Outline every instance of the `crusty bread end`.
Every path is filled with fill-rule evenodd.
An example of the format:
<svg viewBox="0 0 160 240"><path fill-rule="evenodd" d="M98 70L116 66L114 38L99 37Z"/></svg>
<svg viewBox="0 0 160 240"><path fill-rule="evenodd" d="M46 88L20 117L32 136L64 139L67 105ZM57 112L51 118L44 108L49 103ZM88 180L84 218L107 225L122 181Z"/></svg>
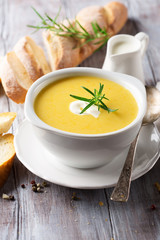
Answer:
<svg viewBox="0 0 160 240"><path fill-rule="evenodd" d="M14 142L13 144L14 138L15 137L11 134L6 134L2 136L0 136L0 189L6 181L8 177L11 170L14 158L16 153L15 154Z"/></svg>
<svg viewBox="0 0 160 240"><path fill-rule="evenodd" d="M105 8L107 18L108 26L107 31L108 29L108 34L111 36L117 34L125 24L128 17L127 9L125 5L119 2L111 2L104 6L104 10Z"/></svg>
<svg viewBox="0 0 160 240"><path fill-rule="evenodd" d="M15 102L18 103L22 103L24 102L27 91L27 89L23 88L19 83L17 80L15 73L12 68L9 61L8 60L8 53L4 58L1 65L0 66L0 75L2 82L3 87L7 96Z"/></svg>
<svg viewBox="0 0 160 240"><path fill-rule="evenodd" d="M30 77L33 82L45 74L49 72L50 72L50 68L46 60L43 49L34 42L29 36L25 36L18 41L14 48L14 50L17 56L22 63Z"/></svg>

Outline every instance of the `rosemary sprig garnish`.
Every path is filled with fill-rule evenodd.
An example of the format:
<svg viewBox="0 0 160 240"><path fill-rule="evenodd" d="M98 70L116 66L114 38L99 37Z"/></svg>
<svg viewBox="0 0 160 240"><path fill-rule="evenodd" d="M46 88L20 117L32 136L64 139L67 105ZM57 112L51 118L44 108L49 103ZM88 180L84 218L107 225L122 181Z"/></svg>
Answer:
<svg viewBox="0 0 160 240"><path fill-rule="evenodd" d="M93 34L91 34L82 26L78 20L74 20L76 21L73 23L70 22L69 19L66 19L68 23L67 26L62 23L58 23L57 21L58 15L59 17L60 10L53 20L48 14L45 14L45 17L42 17L38 11L34 8L32 8L37 15L41 20L41 22L39 25L35 26L31 25L27 25L28 27L33 28L37 30L42 29L48 29L52 31L56 35L66 37L71 37L76 39L77 40L84 40L83 43L79 44L78 47L80 47L88 43L93 42L94 45L100 45L100 47L101 47L106 44L109 38L108 34L107 34L106 30L101 28L95 20L95 22L91 22L91 25L93 30Z"/></svg>
<svg viewBox="0 0 160 240"><path fill-rule="evenodd" d="M89 103L85 108L84 107L80 113L81 114L83 113L89 108L93 105L94 105L98 106L98 110L100 110L100 108L104 109L104 110L108 111L108 113L117 111L119 109L114 109L108 108L106 104L102 101L103 99L110 100L104 96L106 95L102 93L104 86L105 85L100 83L99 90L95 89L94 88L94 92L93 92L87 88L83 86L81 87L85 90L90 93L93 97L91 99L78 96L70 94L70 96L78 100L84 101Z"/></svg>

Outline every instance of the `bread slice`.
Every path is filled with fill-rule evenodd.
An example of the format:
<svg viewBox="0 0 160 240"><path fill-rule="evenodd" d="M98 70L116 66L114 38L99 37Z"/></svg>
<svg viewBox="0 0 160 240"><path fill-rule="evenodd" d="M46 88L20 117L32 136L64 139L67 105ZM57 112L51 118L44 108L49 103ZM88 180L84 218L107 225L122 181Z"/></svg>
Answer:
<svg viewBox="0 0 160 240"><path fill-rule="evenodd" d="M24 66L29 75L33 82L43 75L48 73L49 71L50 73L50 68L46 60L43 49L34 42L29 36L25 36L18 41L14 48L14 50L17 56L20 60Z"/></svg>
<svg viewBox="0 0 160 240"><path fill-rule="evenodd" d="M27 72L23 65L19 59L16 55L15 52L11 51L12 52L7 53L3 60L1 65L0 66L0 75L2 82L3 87L7 96L17 103L23 103L25 100L25 98L27 91L33 82Z"/></svg>
<svg viewBox="0 0 160 240"><path fill-rule="evenodd" d="M0 134L2 134L8 132L8 131L10 128L16 116L16 113L12 112L7 112L3 113L0 113Z"/></svg>
<svg viewBox="0 0 160 240"><path fill-rule="evenodd" d="M15 137L11 134L6 134L2 136L0 136L0 189L6 181L8 177L11 170L14 158L16 153L15 154L14 142L13 144L14 138Z"/></svg>
<svg viewBox="0 0 160 240"><path fill-rule="evenodd" d="M2 62L3 61L3 57L1 55L0 58L0 66ZM0 79L0 84L1 82L1 77Z"/></svg>

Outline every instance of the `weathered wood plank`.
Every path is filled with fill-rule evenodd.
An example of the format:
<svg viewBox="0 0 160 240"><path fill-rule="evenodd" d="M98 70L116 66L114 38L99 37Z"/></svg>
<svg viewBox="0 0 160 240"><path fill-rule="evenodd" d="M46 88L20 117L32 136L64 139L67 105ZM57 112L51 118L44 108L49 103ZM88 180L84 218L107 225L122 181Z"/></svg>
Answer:
<svg viewBox="0 0 160 240"><path fill-rule="evenodd" d="M10 194L14 194L16 199L15 202L7 202L1 199L2 209L0 205L0 211L4 217L0 219L0 232L2 232L2 239L30 239L79 239L102 239L111 238L112 234L110 225L108 209L104 193L102 190L96 191L80 191L76 193L81 197L80 201L71 204L71 198L73 189L65 188L51 184L46 194L36 194L31 191L30 181L35 178L40 183L42 180L32 174L17 160L16 160L10 177L0 193L4 192ZM6 46L3 50L3 54L12 49L14 45L21 36L28 34L33 31L24 27L22 31L14 32L13 27L19 30L27 24L32 24L38 20L32 11L25 2L21 2L21 6L18 7L18 2L9 6L9 17L5 23L2 32L4 37L3 41ZM13 126L13 133L15 131L24 117L23 110L23 105L17 105L3 95L3 101L6 101L4 106L0 109L4 111L8 105L8 110L17 112L18 114ZM46 11L53 14L56 15L58 9L62 3L58 1L56 2L57 6L52 9L52 2L48 1L50 7L50 11L48 11L48 6L41 3L41 8L34 3L34 7L38 9L42 14ZM42 45L41 38L41 33L40 32L32 36L37 42ZM27 188L22 190L20 186L23 183L27 184ZM28 16L23 18L22 22L19 22L19 15ZM103 201L105 205L102 207L99 206L99 201ZM7 8L7 4L3 3L3 10ZM2 231L4 224L9 227ZM14 17L14 25L11 20ZM17 15L14 16L15 11L15 7ZM66 8L62 8L62 15L64 10ZM88 211L88 203L90 207ZM6 210L6 205L8 206Z"/></svg>
<svg viewBox="0 0 160 240"><path fill-rule="evenodd" d="M158 50L160 47L159 41L160 33L160 14L159 16L160 8L160 3L158 0L156 1L149 1L145 2L145 5L142 1L136 0L131 3L130 1L129 7L129 11L130 17L134 19L137 30L146 32L149 36L150 37L150 41L147 53L148 60L153 77L150 80L149 77L151 77L146 74L147 81L149 81L154 80L154 84L155 83L160 80L160 70L159 66L160 64L160 60ZM148 66L145 66L146 71Z"/></svg>
<svg viewBox="0 0 160 240"><path fill-rule="evenodd" d="M73 239L86 240L90 239L95 240L109 240L113 237L115 240L136 239L158 239L160 235L159 216L159 204L160 196L157 191L153 186L156 181L160 181L159 176L160 163L158 162L154 168L149 173L132 183L130 199L127 204L113 203L109 199L112 189L100 190L77 190L63 187L52 184L47 189L47 193L35 193L31 191L31 186L30 182L34 179L38 182L44 181L28 171L16 158L10 177L5 185L0 191L0 197L3 192L14 195L16 199L14 202L8 202L0 198L0 212L2 217L0 219L0 239L7 240L13 239L28 240L45 239L66 240ZM79 10L84 7L97 4L104 5L109 1L102 0L98 2L95 0L87 0L75 1L71 0L39 1L35 1L31 0L27 1L10 1L0 0L0 55L4 55L6 51L10 51L21 36L31 34L32 30L26 27L27 24L36 24L39 20L30 7L31 6L35 7L43 15L44 11L51 15L55 16L60 6L62 6L61 15L63 16L74 17ZM151 80L157 81L159 78L159 61L157 48L159 48L159 44L157 34L159 37L159 1L147 1L145 4L137 0L134 3L131 1L123 1L129 8L129 20L121 32L135 35L139 31L144 31L148 33L151 39L149 49L147 55L144 60L144 68L147 83L151 83ZM16 111L18 114L13 126L13 133L24 118L23 109L23 105L18 105L9 100L4 94L2 88L0 88L0 112L5 111ZM95 53L80 65L101 68L105 54L105 47ZM41 31L32 36L36 42L43 46ZM72 192L76 192L77 196L82 198L78 201L71 202ZM150 207L154 203L157 207L156 211L151 211ZM25 189L20 188L22 183L27 184ZM99 206L100 201L104 202L104 206ZM154 28L151 26L154 20ZM154 17L152 13L154 9Z"/></svg>
<svg viewBox="0 0 160 240"><path fill-rule="evenodd" d="M128 203L116 203L109 200L111 220L113 225L114 238L119 240L122 239L139 239L143 240L148 239L159 239L160 233L159 208L160 195L154 185L154 183L160 180L159 175L160 163L158 162L154 168L148 174L133 182L132 181L130 197ZM150 38L150 43L146 54L143 62L144 66L145 82L149 85L154 85L158 80L157 76L159 71L158 64L153 64L154 60L155 61L160 64L158 55L157 50L160 46L158 38L155 38L156 34L159 35L159 29L157 33L157 27L153 28L152 19L155 19L155 25L158 25L160 18L158 12L158 8L154 11L155 17L151 9L155 8L155 2L150 2L150 4L145 4L140 1L129 1L129 14L130 18L125 27L124 32L135 35L137 32L142 31L146 32ZM113 189L106 189L106 193L109 198ZM150 209L153 203L156 207L158 204L158 209L154 210Z"/></svg>

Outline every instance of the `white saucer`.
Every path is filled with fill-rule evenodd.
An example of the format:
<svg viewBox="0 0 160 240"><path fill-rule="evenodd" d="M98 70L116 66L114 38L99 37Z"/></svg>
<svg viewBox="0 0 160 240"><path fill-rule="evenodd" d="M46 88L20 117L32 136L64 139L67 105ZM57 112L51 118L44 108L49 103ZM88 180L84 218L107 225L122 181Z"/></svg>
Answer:
<svg viewBox="0 0 160 240"><path fill-rule="evenodd" d="M80 169L68 167L58 163L54 161L54 156L45 149L33 133L32 125L26 120L21 123L15 135L15 147L17 155L19 159L24 165L27 168L32 172L42 178L56 184L73 188L88 189L106 188L114 186L116 183L120 174L124 161L118 161L120 162L112 161L111 163L99 168L91 169ZM154 165L158 159L160 154L160 136L158 131L156 127L152 124L142 128L138 144L132 177L132 181L143 175L151 169Z"/></svg>

